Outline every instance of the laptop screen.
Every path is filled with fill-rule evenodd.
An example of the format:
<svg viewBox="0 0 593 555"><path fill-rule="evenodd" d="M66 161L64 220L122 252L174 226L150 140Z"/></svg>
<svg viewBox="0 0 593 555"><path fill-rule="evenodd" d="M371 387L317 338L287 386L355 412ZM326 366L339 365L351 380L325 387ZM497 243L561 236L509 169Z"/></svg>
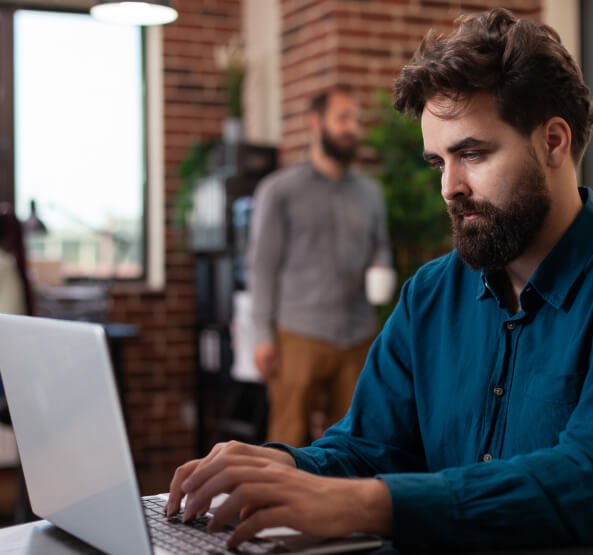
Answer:
<svg viewBox="0 0 593 555"><path fill-rule="evenodd" d="M93 324L17 316L0 315L0 373L3 380L33 512L108 553L152 553L140 501L140 496L127 439L103 327Z"/></svg>

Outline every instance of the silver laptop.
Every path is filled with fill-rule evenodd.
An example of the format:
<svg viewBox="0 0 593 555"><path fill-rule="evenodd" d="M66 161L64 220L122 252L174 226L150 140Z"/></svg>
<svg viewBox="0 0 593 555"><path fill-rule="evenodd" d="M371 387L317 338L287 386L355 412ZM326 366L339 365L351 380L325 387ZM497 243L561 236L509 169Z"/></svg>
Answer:
<svg viewBox="0 0 593 555"><path fill-rule="evenodd" d="M97 548L111 554L224 553L229 530L216 534L206 533L205 527L209 514L186 525L179 518L167 519L160 510L167 496L154 496L141 499L112 370L104 329L101 325L0 314L0 372L4 385L28 492L34 513ZM228 553L339 553L379 547L382 541L374 536L358 535L330 540L321 540L284 528L263 531L253 540Z"/></svg>

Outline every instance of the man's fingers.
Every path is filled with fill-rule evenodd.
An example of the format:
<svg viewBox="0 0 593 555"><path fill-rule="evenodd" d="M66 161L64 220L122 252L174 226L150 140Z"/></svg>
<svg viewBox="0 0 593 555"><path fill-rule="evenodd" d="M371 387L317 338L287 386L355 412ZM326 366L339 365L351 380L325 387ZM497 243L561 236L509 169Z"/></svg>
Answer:
<svg viewBox="0 0 593 555"><path fill-rule="evenodd" d="M239 514L239 518L241 521L245 520L251 516L257 509L258 507L255 505L246 505L240 510Z"/></svg>
<svg viewBox="0 0 593 555"><path fill-rule="evenodd" d="M198 499L196 495L190 492L187 497L184 509L183 518L183 522L188 522L199 516L203 515L209 510L211 499L204 500L202 499Z"/></svg>
<svg viewBox="0 0 593 555"><path fill-rule="evenodd" d="M180 508L180 504L184 494L181 488L181 485L186 478L195 470L201 461L197 459L188 462L176 469L175 473L170 485L170 490L168 500L165 506L165 510L168 517L178 513Z"/></svg>
<svg viewBox="0 0 593 555"><path fill-rule="evenodd" d="M219 493L232 491L236 484L231 474L226 476L223 482L217 481L211 479L227 469L244 466L254 468L262 468L276 460L286 463L283 459L290 456L283 453L262 447L249 445L234 441L216 444L204 459L196 459L178 467L171 482L169 498L164 507L165 513L169 516L179 513L181 502L185 494L194 493L199 493L199 497L188 506L188 515L192 516L201 512L203 506L210 502L211 498ZM208 489L199 491L205 484L209 485Z"/></svg>
<svg viewBox="0 0 593 555"><path fill-rule="evenodd" d="M271 343L264 343L256 346L254 352L254 361L256 366L263 377L267 378L274 372L278 362L278 353L275 344Z"/></svg>
<svg viewBox="0 0 593 555"><path fill-rule="evenodd" d="M275 375L277 368L277 364L275 360L276 359L269 360L266 366L266 373L265 377L269 379L271 377Z"/></svg>
<svg viewBox="0 0 593 555"><path fill-rule="evenodd" d="M236 515L240 514L245 507L249 507L252 514L261 508L276 505L281 502L282 491L275 484L269 484L265 482L265 473L262 473L259 480L252 482L242 482L234 489L227 499L217 509L209 525L209 529L214 532L221 530L228 521Z"/></svg>
<svg viewBox="0 0 593 555"><path fill-rule="evenodd" d="M241 543L251 538L257 533L265 528L286 525L291 516L289 508L284 506L262 508L256 511L248 518L240 523L227 541L228 547L236 547Z"/></svg>
<svg viewBox="0 0 593 555"><path fill-rule="evenodd" d="M210 462L204 460L200 467L185 479L181 485L181 490L185 493L196 491L207 485L213 477L222 472L232 470L236 467L250 467L254 468L263 467L270 464L270 460L265 458L249 455L221 454ZM214 495L225 492L225 490L215 491Z"/></svg>
<svg viewBox="0 0 593 555"><path fill-rule="evenodd" d="M267 362L268 373L273 373L276 369L278 365L279 360L277 355L275 351L268 359Z"/></svg>
<svg viewBox="0 0 593 555"><path fill-rule="evenodd" d="M186 501L186 511L192 514L198 510L198 507L206 505L208 507L215 496L222 493L230 493L236 497L236 490L241 491L252 483L256 483L260 488L268 477L267 469L262 465L260 460L257 460L261 466L253 466L253 458L242 457L238 457L238 459L248 463L244 466L232 466L227 468L223 468L220 472L215 474L199 488L191 492ZM215 520L221 522L221 526L230 518L239 512L247 499L248 498L242 497L240 503L231 514L222 509L221 516ZM216 511L217 516L221 509L228 502L228 498Z"/></svg>
<svg viewBox="0 0 593 555"><path fill-rule="evenodd" d="M175 473L170 485L169 497L165 509L167 516L171 516L179 512L181 501L186 493L182 488L183 482L201 465L210 461L221 451L225 444L216 444L205 458L192 460L182 465L176 469Z"/></svg>

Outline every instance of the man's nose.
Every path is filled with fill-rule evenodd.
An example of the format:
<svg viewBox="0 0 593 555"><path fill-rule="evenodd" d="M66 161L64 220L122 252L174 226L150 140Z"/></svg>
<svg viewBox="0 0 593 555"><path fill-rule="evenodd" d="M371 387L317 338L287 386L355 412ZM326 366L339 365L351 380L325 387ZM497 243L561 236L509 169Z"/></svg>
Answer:
<svg viewBox="0 0 593 555"><path fill-rule="evenodd" d="M468 196L471 194L471 190L467 182L466 175L462 168L461 168L455 164L446 164L441 177L441 194L445 200L452 200L461 196Z"/></svg>
<svg viewBox="0 0 593 555"><path fill-rule="evenodd" d="M345 131L349 133L357 136L362 133L362 128L361 123L357 117L350 117L345 120Z"/></svg>

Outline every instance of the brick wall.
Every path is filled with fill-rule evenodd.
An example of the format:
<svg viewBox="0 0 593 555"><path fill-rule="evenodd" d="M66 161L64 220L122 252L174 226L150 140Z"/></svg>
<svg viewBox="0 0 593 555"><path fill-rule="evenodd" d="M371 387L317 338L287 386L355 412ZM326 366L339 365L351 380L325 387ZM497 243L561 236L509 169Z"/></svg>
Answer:
<svg viewBox="0 0 593 555"><path fill-rule="evenodd" d="M241 26L241 0L174 0L180 16L176 22L163 27L164 81L164 114L166 233L166 290L157 294L132 289L115 291L111 320L135 324L140 328L140 338L127 341L124 353L128 425L134 458L139 472L142 490L145 494L167 489L171 471L180 463L195 456L195 417L193 411L193 392L195 376L194 303L194 283L193 260L186 247L183 233L172 224L174 209L174 195L180 184L177 169L189 146L197 141L220 136L221 122L227 114L221 76L214 63L213 46L226 43L231 37L239 34Z"/></svg>
<svg viewBox="0 0 593 555"><path fill-rule="evenodd" d="M282 88L283 104L282 159L285 164L303 158L307 143L305 116L309 98L321 89L340 83L351 85L363 108L363 122L368 125L373 119L373 110L376 105L376 91L380 89L389 91L399 70L411 57L425 33L431 28L446 33L453 29L457 15L479 12L492 7L506 7L521 17L537 19L541 18L542 0L509 0L505 1L485 0L377 0L371 1L349 0L281 0L282 16ZM363 159L372 157L371 153L362 150Z"/></svg>

